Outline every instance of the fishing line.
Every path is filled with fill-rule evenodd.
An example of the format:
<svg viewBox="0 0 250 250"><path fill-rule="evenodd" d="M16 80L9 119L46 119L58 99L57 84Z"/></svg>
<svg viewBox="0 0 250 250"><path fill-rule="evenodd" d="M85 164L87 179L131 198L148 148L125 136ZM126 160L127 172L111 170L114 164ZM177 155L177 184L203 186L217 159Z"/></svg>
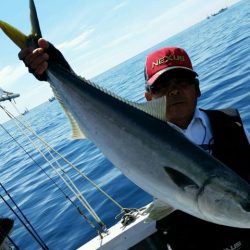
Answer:
<svg viewBox="0 0 250 250"><path fill-rule="evenodd" d="M16 111L19 115L22 115L20 111L19 111L17 107L12 101L11 99L10 102Z"/></svg>
<svg viewBox="0 0 250 250"><path fill-rule="evenodd" d="M1 194L0 196L5 203L9 208L15 215L23 225L26 229L32 236L35 240L42 248L43 249L47 250L49 249L45 243L38 235L38 234L35 229L33 233L31 229L30 231L30 229L21 218L16 212L5 199ZM20 209L16 204L17 209L20 211ZM9 197L10 197L8 193L6 193ZM31 224L28 222L27 220L28 224ZM12 197L11 200L13 201ZM2 184L1 185L3 188ZM41 241L39 240L41 239ZM25 218L26 220L26 217Z"/></svg>
<svg viewBox="0 0 250 250"><path fill-rule="evenodd" d="M116 201L108 194L103 190L93 181L70 162L62 155L56 150L53 148L41 137L30 127L28 127L15 117L12 114L12 117L20 123L34 135L42 142L44 143L44 145L56 154L62 159L70 166L77 171L78 175L79 174L90 183L105 196L117 206L122 210L125 208L122 206ZM10 114L11 113L6 110L5 109L5 113L6 111Z"/></svg>
<svg viewBox="0 0 250 250"><path fill-rule="evenodd" d="M4 239L4 245L1 245L0 248L1 250L5 250L6 248L7 247L9 247L7 248L12 250L13 250L12 246L14 246L16 250L20 250L20 249L15 243L9 235L7 235L6 238L7 238L9 242L8 241L6 246L6 243ZM0 237L3 237L4 236L1 231L0 229Z"/></svg>
<svg viewBox="0 0 250 250"><path fill-rule="evenodd" d="M80 191L76 186L74 183L55 159L54 158L54 163L58 163L57 164L59 168L65 175L67 179L67 180L62 176L49 160L43 153L40 149L36 147L31 139L27 136L16 122L15 122L17 127L18 127L25 137L31 142L34 147L50 165L65 184L72 192L75 196L80 202L87 210L94 219L99 226L102 232L107 233L107 228L106 226L96 213L91 206L83 196ZM19 120L14 117L10 112L4 109L7 114L10 118L14 118L14 120L19 122L20 123L41 141L41 140L32 129L28 127ZM75 205L75 206L82 217L87 221L90 226L96 230L99 235L101 234L98 228L96 228L92 222L88 219L80 209L79 207ZM34 160L33 159L21 145L15 140L20 147L27 153L32 160ZM49 153L53 159L53 157L50 151ZM70 183L67 182L68 179ZM11 136L9 132L8 134Z"/></svg>
<svg viewBox="0 0 250 250"><path fill-rule="evenodd" d="M67 174L66 176L71 183L73 187L73 188L69 185L65 179L52 164L47 158L40 150L40 149L36 147L29 137L24 133L23 132L20 127L16 124L23 134L33 145L37 150L44 158L50 165L58 175L63 181L65 184L72 192L80 202L88 211L92 216L98 224L103 232L107 232L106 226L95 212L87 201L82 195L79 189L75 186L73 182ZM81 210L63 191L48 175L46 172L33 158L16 139L12 137L10 133L0 124L0 125L8 134L24 151L46 175L49 179L53 181L56 186L62 191L66 198L70 200L70 201L75 207L79 213L87 222L90 226L96 230L99 235L100 235L100 231L99 230L87 217ZM61 167L61 169L65 174L65 172ZM72 189L75 188L75 190Z"/></svg>
<svg viewBox="0 0 250 250"><path fill-rule="evenodd" d="M28 140L30 140L33 145L36 149L43 157L47 162L53 169L65 184L72 192L75 196L87 210L101 227L101 228L106 226L105 225L100 218L95 212L92 208L91 206L83 196L80 191L71 179L66 173L62 167L60 166L56 160L52 163L44 154L39 148L37 148L35 144L30 139L25 133L24 136L26 136ZM53 163L57 163L57 165L59 168L64 174L66 178L66 180L54 165L53 164ZM67 181L68 179L69 183Z"/></svg>
<svg viewBox="0 0 250 250"><path fill-rule="evenodd" d="M8 239L15 248L16 250L20 250L20 249L11 238L10 236L7 236Z"/></svg>
<svg viewBox="0 0 250 250"><path fill-rule="evenodd" d="M9 235L9 233L10 235L14 224L14 220L7 218L1 218L0 235L0 249L3 250L10 249L15 250L11 247L14 246L16 250L20 250L19 248L12 239ZM5 240L7 237L8 241ZM13 222L8 222L11 221Z"/></svg>
<svg viewBox="0 0 250 250"><path fill-rule="evenodd" d="M77 168L65 158L57 151L53 148L45 141L39 136L36 133L32 128L27 126L15 117L9 112L6 109L5 111L9 116L9 117L13 118L20 123L34 135L49 149L53 151L56 154L74 169L84 178L88 181L98 190L116 205L121 209L121 213L123 213L128 209L123 207L104 191L96 184ZM107 232L106 226L88 203L81 193L74 184L72 180L67 176L65 171L60 166L56 160L55 161L61 170L66 176L69 181L73 187L69 186L67 182L62 176L53 166L45 156L40 152L43 156L48 162L54 170L64 182L69 189L76 195L76 197L83 205L89 212L102 229L102 231ZM51 155L52 159L53 157L49 150L49 154ZM72 189L75 188L76 192ZM32 144L34 143L31 140ZM79 211L79 208L76 209ZM82 215L82 212L79 213ZM18 125L17 126L20 128Z"/></svg>
<svg viewBox="0 0 250 250"><path fill-rule="evenodd" d="M14 200L10 194L2 184L0 181L0 185L5 192L6 194L16 207L17 209L21 214L26 222L31 228L39 239L39 240L45 244L38 234L35 229L24 214L17 204Z"/></svg>

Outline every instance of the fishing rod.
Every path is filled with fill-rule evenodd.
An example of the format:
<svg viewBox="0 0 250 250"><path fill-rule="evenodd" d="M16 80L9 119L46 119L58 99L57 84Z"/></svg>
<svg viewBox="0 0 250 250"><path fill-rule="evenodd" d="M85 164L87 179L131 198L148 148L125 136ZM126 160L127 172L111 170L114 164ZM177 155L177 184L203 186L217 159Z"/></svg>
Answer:
<svg viewBox="0 0 250 250"><path fill-rule="evenodd" d="M1 198L10 209L15 215L23 225L26 229L40 246L45 250L49 250L49 249L45 243L41 238L35 229L19 207L10 194L5 188L0 181L0 185L5 192L8 197L12 202L15 206L19 213L22 215L23 219L19 216L17 212L16 212L2 195L0 195ZM26 221L26 225L25 223ZM28 227L27 225L28 223Z"/></svg>
<svg viewBox="0 0 250 250"><path fill-rule="evenodd" d="M26 125L21 121L15 117L8 111L5 108L4 110L6 113L10 118L14 118L14 120L19 122L26 129L38 138L41 142L45 144L46 147L54 152L58 155L68 164L74 169L88 181L98 190L114 203L116 205L121 209L121 214L124 214L124 217L132 217L130 216L132 215L128 216L128 211L133 210L133 209L123 207L105 192L83 173L80 171L71 163L66 159L39 136L36 133L32 128ZM102 232L107 232L106 226L96 214L78 189L67 175L65 171L59 166L61 170L66 176L66 177L70 183L73 187L73 188L67 184L67 182L61 174L54 167L45 156L39 149L37 149L50 164L51 166L65 183L70 190L74 193L81 203L83 202L84 203L84 207L88 210L95 220L100 227ZM39 164L34 161L36 160L33 160L40 168L46 175L48 178L52 180L55 184L62 192L65 196L75 207L80 214L88 223L92 228L96 230L99 235L101 235L101 234L98 228L96 228L94 224L85 216L78 206L75 205L70 199L63 191L48 175L39 165ZM17 142L29 156L32 160L32 158L21 145ZM20 129L21 130L23 134L24 133L22 129L20 128L18 124L16 124ZM50 151L49 153L53 159L53 157ZM33 144L34 144L32 140L31 142ZM26 133L25 136L27 136ZM56 162L58 165L57 161ZM73 190L75 189L76 191Z"/></svg>
<svg viewBox="0 0 250 250"><path fill-rule="evenodd" d="M1 123L0 126L17 144L29 157L43 172L54 184L63 194L66 199L70 201L72 205L76 208L77 211L84 220L96 231L98 235L102 235L100 231L94 224L84 213L78 205L70 199L70 198L64 191L47 173L40 165L30 154L10 133ZM104 223L103 222L99 223L97 222L101 229L101 231L106 232L106 227ZM76 195L77 199L79 199L78 195L73 190L73 192L71 187L68 188ZM60 178L64 180L64 182L66 182L59 172L57 172ZM46 158L44 155L42 152L40 152L44 158ZM49 162L49 164L53 167L51 163ZM0 106L2 109L3 107L0 104ZM10 116L10 118L14 118L12 117ZM46 159L47 161L48 163L48 160ZM66 183L65 183L66 185L68 184Z"/></svg>

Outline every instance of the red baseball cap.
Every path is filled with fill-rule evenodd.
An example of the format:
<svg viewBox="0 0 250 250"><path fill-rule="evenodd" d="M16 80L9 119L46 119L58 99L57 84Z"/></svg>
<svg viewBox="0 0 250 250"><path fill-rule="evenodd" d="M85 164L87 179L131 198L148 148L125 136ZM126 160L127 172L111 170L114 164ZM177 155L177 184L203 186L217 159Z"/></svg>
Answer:
<svg viewBox="0 0 250 250"><path fill-rule="evenodd" d="M191 61L188 55L184 49L175 47L166 47L168 48L163 48L152 53L147 56L145 68L145 74L146 84L148 85L152 85L159 77L160 76L166 72L169 72L175 70L181 70L186 72L189 73L195 77L199 75L193 70L193 69Z"/></svg>

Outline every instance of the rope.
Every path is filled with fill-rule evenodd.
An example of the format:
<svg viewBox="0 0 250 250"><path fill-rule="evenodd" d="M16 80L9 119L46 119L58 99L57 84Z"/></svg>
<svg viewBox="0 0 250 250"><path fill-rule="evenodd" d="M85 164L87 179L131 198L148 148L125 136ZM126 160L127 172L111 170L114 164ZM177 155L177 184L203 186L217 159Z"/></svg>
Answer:
<svg viewBox="0 0 250 250"><path fill-rule="evenodd" d="M0 106L10 118L14 119L18 128L24 133L23 131L17 123L18 122L26 129L31 133L36 136L36 137L47 149L50 155L53 160L53 163L56 163L58 167L66 177L66 180L59 171L53 165L47 157L42 153L40 149L36 147L31 139L25 134L24 135L30 140L33 145L40 153L43 157L50 165L61 179L63 180L66 185L72 192L76 197L92 216L101 228L103 232L107 233L106 225L104 224L95 212L87 201L82 195L80 191L75 185L74 183L67 174L67 172L60 165L55 157L51 153L51 151L61 158L79 174L95 187L99 191L115 204L117 206L121 209L121 213L116 216L115 219L122 215L121 223L125 226L133 222L140 214L140 210L133 208L129 209L123 207L109 195L77 168L62 155L57 151L53 148L29 126L29 127L21 121L15 117L8 111ZM100 232L86 216L80 210L78 206L74 205L78 211L90 225L92 227L96 230L98 234L102 237L102 235ZM20 113L17 109L15 105L13 105L19 114ZM67 198L67 195L64 196ZM50 179L50 177L46 174ZM73 203L73 202L69 199Z"/></svg>
<svg viewBox="0 0 250 250"><path fill-rule="evenodd" d="M103 223L99 217L95 212L87 201L83 196L80 191L76 186L74 183L62 168L58 163L56 160L56 162L59 168L64 174L66 178L66 179L64 178L57 168L55 168L48 158L44 155L42 151L38 148L36 146L30 138L25 134L23 135L27 137L27 138L33 145L36 149L43 157L49 164L65 184L72 192L78 199L87 210L94 218L98 224L102 227L105 227L104 223ZM67 181L68 179L69 183ZM70 182L71 186L69 184Z"/></svg>
<svg viewBox="0 0 250 250"><path fill-rule="evenodd" d="M20 148L24 150L24 151L30 158L42 171L53 183L58 189L62 192L66 199L70 201L72 205L76 208L77 212L87 221L92 228L98 231L98 230L94 225L86 216L83 212L70 198L58 184L53 180L39 164L25 149L9 132L0 124L0 125L5 132L17 143Z"/></svg>
<svg viewBox="0 0 250 250"><path fill-rule="evenodd" d="M44 145L56 154L62 159L70 166L77 171L77 173L81 175L84 178L90 183L99 191L115 204L118 207L122 210L123 209L125 209L122 206L109 195L103 190L93 181L70 162L62 155L56 150L53 148L41 137L30 127L27 126L15 117L9 112L5 109L3 110L6 112L8 112L7 115L11 115L10 117L16 120L20 123L34 135L42 142L44 143Z"/></svg>
<svg viewBox="0 0 250 250"><path fill-rule="evenodd" d="M117 219L120 217L121 217L121 224L125 227L134 222L139 216L144 214L144 212L142 212L146 209L144 207L139 209L135 208L125 208L114 218Z"/></svg>
<svg viewBox="0 0 250 250"><path fill-rule="evenodd" d="M14 118L16 125L27 139L29 140L36 149L50 165L61 179L63 180L66 185L73 193L80 202L88 211L92 216L100 227L102 232L107 233L107 228L106 226L95 212L87 201L83 196L80 191L76 186L74 183L62 168L56 160L55 161L61 170L68 180L70 182L71 186L70 186L66 180L41 151L26 134L25 134L16 121L20 123L41 141L42 141L47 144L46 146L53 150L46 142L35 133L35 131L28 127L19 120L13 116L10 112L5 109L0 105L0 106L10 118ZM80 209L80 208L75 205L75 206L80 214L87 221L91 227L95 229L99 235L101 235L100 231L95 227L93 223L89 220L87 218ZM28 154L28 153L11 135L2 125L1 126L16 142L29 156L32 160L34 159ZM53 159L53 157L49 151L49 153L52 157ZM41 167L40 168L45 172Z"/></svg>
<svg viewBox="0 0 250 250"><path fill-rule="evenodd" d="M74 184L71 179L67 176L67 177L72 183L72 184L77 191L76 193L69 185L63 176L58 171L50 162L44 154L38 149L36 147L30 139L28 136L28 139L33 145L40 153L50 165L59 176L64 182L69 189L74 193L76 197L81 203L89 212L94 218L100 227L102 231L106 233L107 229L106 230L106 226L97 215L93 216L94 211L86 200ZM15 138L13 138L11 134L0 124L0 125L5 131L24 151L46 175L63 193L67 199L71 200L70 201L75 207L79 213L87 222L91 227L97 231L98 235L100 235L101 234L99 230L84 214L81 210L65 193L49 176L46 172L33 158L24 148ZM21 130L17 123L16 125L19 127L20 131ZM27 137L26 133L23 135ZM63 169L60 170L64 171Z"/></svg>

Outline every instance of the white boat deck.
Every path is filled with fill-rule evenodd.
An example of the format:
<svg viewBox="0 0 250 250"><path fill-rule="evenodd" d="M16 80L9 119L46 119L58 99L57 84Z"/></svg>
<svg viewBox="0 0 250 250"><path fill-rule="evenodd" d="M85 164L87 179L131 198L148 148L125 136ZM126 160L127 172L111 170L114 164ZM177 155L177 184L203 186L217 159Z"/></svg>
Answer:
<svg viewBox="0 0 250 250"><path fill-rule="evenodd" d="M79 248L78 250L92 250L96 249L107 250L124 250L128 249L133 246L145 239L149 236L156 232L156 222L145 223L144 221L148 215L144 215L146 216L141 216L128 226L124 227L120 222L115 225L109 229L109 234L103 237L103 240L98 236L88 242Z"/></svg>

